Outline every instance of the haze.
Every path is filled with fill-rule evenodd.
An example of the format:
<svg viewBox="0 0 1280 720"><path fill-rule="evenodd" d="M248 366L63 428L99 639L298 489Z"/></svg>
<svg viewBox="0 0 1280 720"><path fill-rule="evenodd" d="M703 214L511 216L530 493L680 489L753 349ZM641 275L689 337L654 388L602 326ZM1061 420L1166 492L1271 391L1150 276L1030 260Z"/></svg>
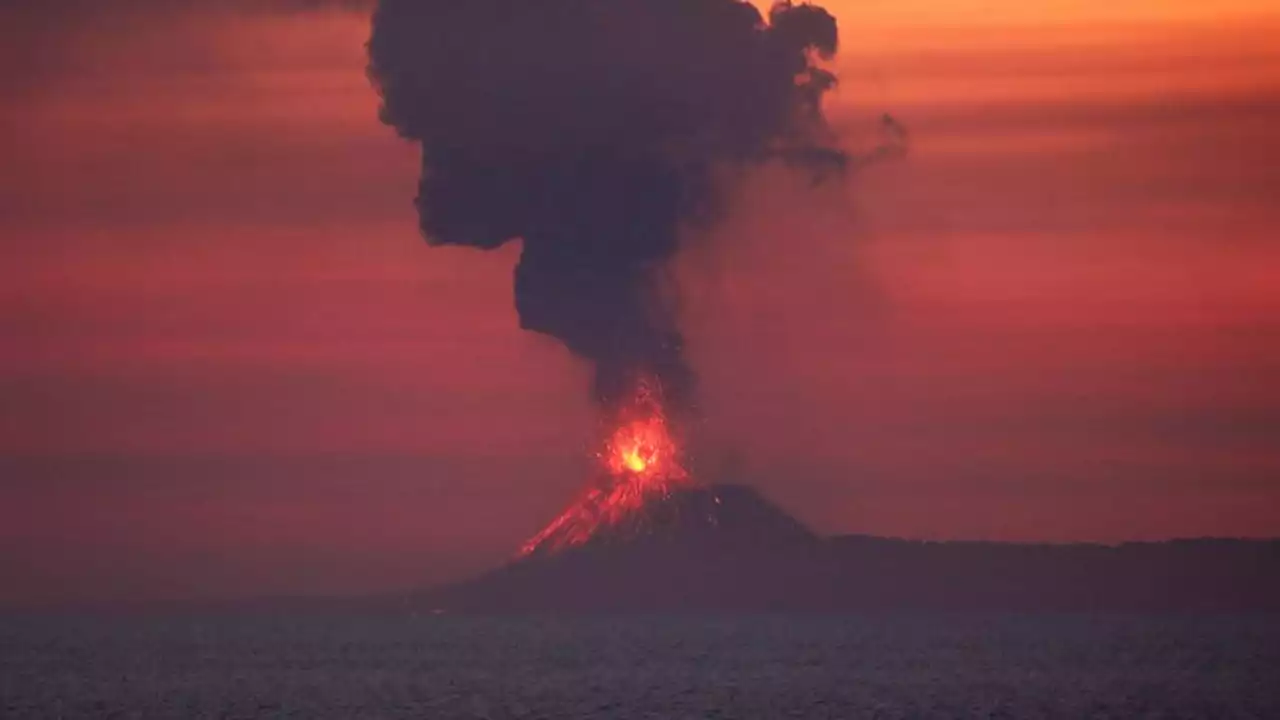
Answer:
<svg viewBox="0 0 1280 720"><path fill-rule="evenodd" d="M0 283L0 601L345 593L424 584L461 576L501 561L563 507L583 481L593 420L586 369L554 342L518 331L509 288L516 247L489 254L424 245L413 208L418 152L379 123L365 72L366 17L346 10L246 12L230 3L181 8L138 0L110 13L77 2L58 15L0 23L6 55L0 68L0 233L6 253ZM829 113L853 146L873 141L878 114L888 110L911 129L910 158L865 169L843 188L808 194L779 171L756 177L708 250L683 259L690 353L702 379L711 448L741 458L741 477L818 530L913 537L1106 542L1186 536L1274 536L1280 526L1280 245L1280 81L1280 13L1261 2L1080 4L1064 2L831 2L842 30L841 85ZM778 236L812 236L804 257L770 254Z"/></svg>

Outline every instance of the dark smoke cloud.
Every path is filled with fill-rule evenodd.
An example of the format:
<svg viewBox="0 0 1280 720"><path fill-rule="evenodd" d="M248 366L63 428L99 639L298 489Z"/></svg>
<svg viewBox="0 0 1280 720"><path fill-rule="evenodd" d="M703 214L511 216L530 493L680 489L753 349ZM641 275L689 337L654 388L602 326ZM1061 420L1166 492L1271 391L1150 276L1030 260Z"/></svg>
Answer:
<svg viewBox="0 0 1280 720"><path fill-rule="evenodd" d="M666 274L667 261L678 251L682 228L714 221L722 207L714 173L774 158L811 167L843 167L846 157L832 146L821 115L820 98L836 83L833 75L814 64L837 52L836 20L819 6L777 3L766 18L746 2L723 0L382 0L375 9L369 49L371 78L382 95L381 120L422 145L423 165L417 201L423 233L432 244L493 248L520 237L524 246L514 279L521 327L553 336L596 365L596 399L609 404L627 391L638 373L657 375L669 399L688 404L693 386Z"/></svg>

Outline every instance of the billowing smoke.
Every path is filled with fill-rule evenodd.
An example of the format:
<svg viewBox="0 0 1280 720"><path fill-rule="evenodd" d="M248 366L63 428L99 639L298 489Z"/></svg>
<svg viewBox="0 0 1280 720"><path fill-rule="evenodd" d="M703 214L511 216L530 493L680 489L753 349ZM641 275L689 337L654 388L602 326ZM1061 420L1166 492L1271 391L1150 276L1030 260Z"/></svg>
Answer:
<svg viewBox="0 0 1280 720"><path fill-rule="evenodd" d="M819 102L836 79L815 64L837 51L836 19L818 6L780 2L765 19L752 5L737 0L381 0L375 10L369 48L370 74L383 99L381 120L422 145L422 172L417 200L422 232L430 243L491 249L518 238L524 243L514 282L521 327L555 337L595 366L594 396L605 404L621 398L639 374L657 378L672 405L685 408L691 400L693 375L686 362L666 266L689 231L714 220L724 208L715 178L725 171L774 158L809 166L842 167L845 159L826 134Z"/></svg>

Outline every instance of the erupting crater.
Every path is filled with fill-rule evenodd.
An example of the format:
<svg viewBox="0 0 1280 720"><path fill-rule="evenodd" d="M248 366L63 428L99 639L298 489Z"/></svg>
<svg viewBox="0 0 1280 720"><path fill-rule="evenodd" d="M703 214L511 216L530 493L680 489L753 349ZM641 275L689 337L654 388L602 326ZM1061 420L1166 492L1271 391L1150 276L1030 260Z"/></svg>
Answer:
<svg viewBox="0 0 1280 720"><path fill-rule="evenodd" d="M585 544L602 535L613 537L643 534L648 528L646 507L671 497L673 492L693 486L693 481L684 464L683 449L665 411L660 384L650 378L642 378L630 401L615 410L603 447L597 456L600 469L596 478L564 512L522 546L520 557L546 554Z"/></svg>

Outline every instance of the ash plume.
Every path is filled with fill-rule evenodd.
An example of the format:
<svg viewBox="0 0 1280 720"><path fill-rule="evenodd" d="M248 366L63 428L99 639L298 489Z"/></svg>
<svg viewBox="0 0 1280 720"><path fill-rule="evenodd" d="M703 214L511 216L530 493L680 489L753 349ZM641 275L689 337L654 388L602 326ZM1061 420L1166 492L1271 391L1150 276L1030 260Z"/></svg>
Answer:
<svg viewBox="0 0 1280 720"><path fill-rule="evenodd" d="M430 243L491 249L518 238L524 243L515 275L515 301L522 328L553 336L595 366L594 398L607 405L621 399L637 375L656 376L673 408L689 407L694 377L685 358L667 266L689 229L714 221L724 208L715 178L722 171L775 158L814 169L842 170L847 159L827 133L819 103L836 78L817 64L835 54L839 40L835 18L818 6L780 2L764 17L747 2L720 0L380 0L373 13L368 72L382 98L381 119L402 136L422 143L422 172L416 201L422 232Z"/></svg>

